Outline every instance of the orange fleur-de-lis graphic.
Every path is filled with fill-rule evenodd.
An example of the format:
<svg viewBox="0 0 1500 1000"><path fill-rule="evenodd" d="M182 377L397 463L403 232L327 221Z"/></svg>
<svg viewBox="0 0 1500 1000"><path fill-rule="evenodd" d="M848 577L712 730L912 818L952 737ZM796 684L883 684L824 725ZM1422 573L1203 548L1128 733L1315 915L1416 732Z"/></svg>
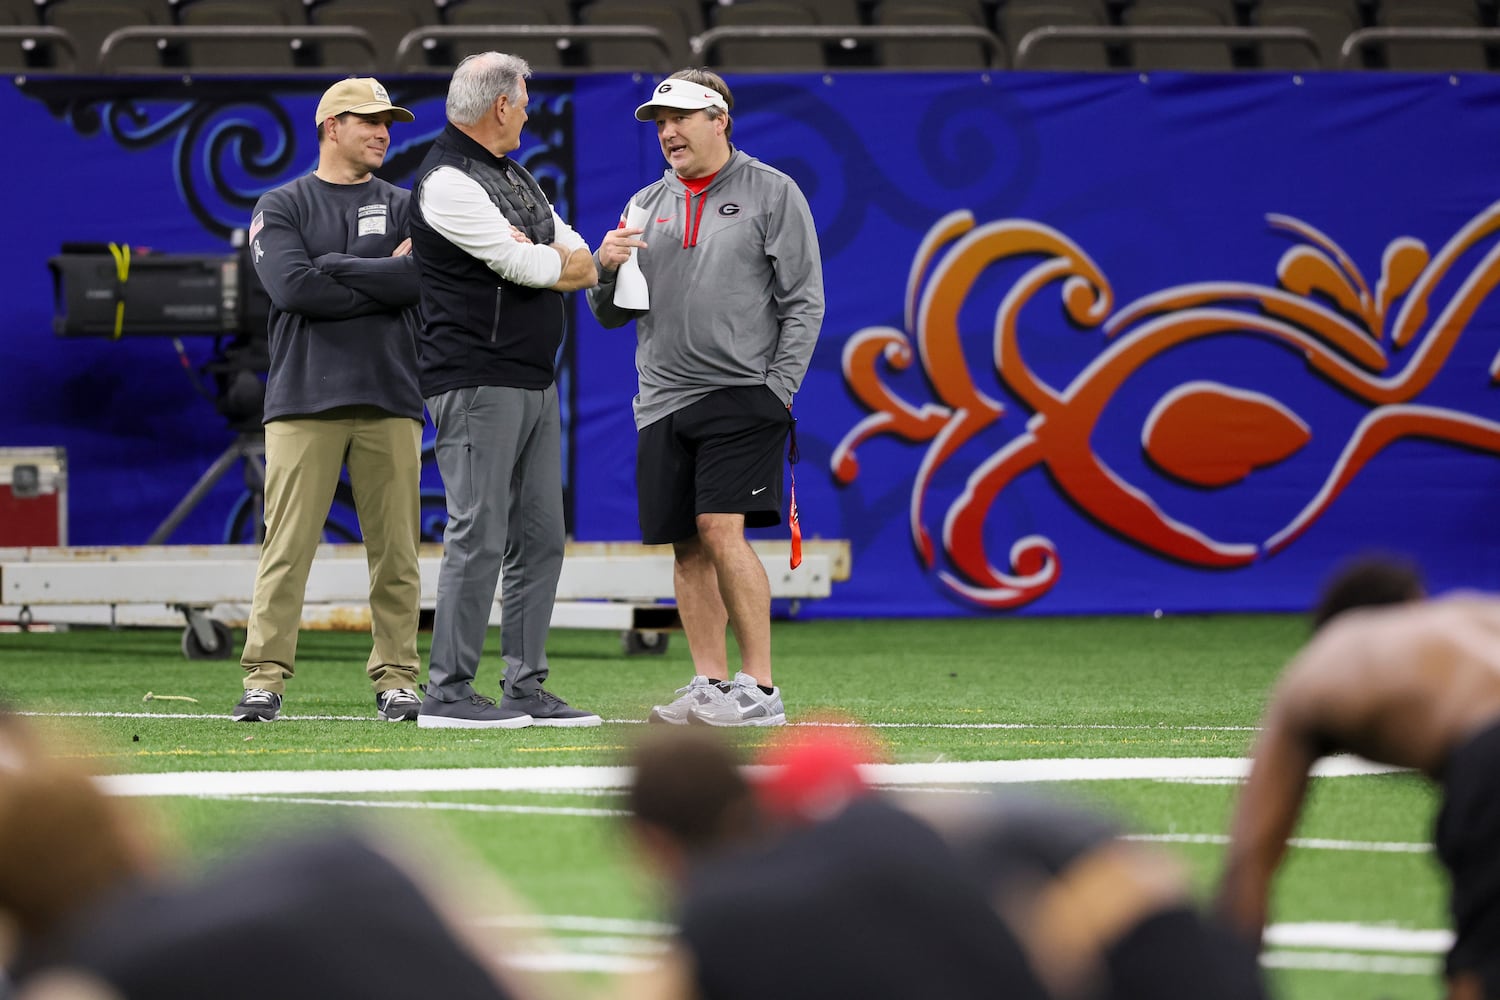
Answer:
<svg viewBox="0 0 1500 1000"><path fill-rule="evenodd" d="M1333 239L1297 219L1270 214L1270 226L1298 240L1278 261L1275 285L1220 281L1174 286L1113 311L1113 290L1095 262L1064 234L1038 222L1012 219L977 225L968 211L953 212L931 227L912 261L904 299L904 330L876 326L857 331L846 343L841 364L846 384L867 413L840 441L829 462L836 481L847 485L859 475L858 448L880 434L928 446L911 482L908 528L919 559L956 593L986 608L1011 608L1034 601L1056 585L1062 568L1056 545L1041 533L1015 539L999 567L987 551L983 527L998 498L1022 473L1041 467L1068 499L1100 524L1160 556L1200 567L1234 568L1285 548L1324 513L1364 466L1394 441L1420 437L1500 454L1500 424L1467 413L1423 404L1417 399L1444 367L1459 336L1500 279L1500 246L1489 247L1444 305L1431 302L1434 290L1466 254L1500 230L1500 202L1475 217L1433 256L1419 240L1401 236L1387 245L1374 287ZM1142 486L1129 481L1095 453L1090 441L1108 404L1144 364L1181 345L1231 334L1258 338L1299 354L1314 376L1368 407L1318 491L1278 530L1262 539L1218 539L1167 514ZM1172 480L1207 489L1229 486L1297 454L1313 437L1307 424L1283 402L1203 376L1163 392L1141 428L1141 448L1150 465ZM969 473L962 491L944 513L939 541L946 566L941 567L926 505L933 479L966 443L1006 418L1006 405L978 389L963 353L958 316L975 284L992 265L1024 259L1032 264L1006 291L994 317L993 362L1000 381L1026 410L1024 428ZM1052 386L1029 367L1022 351L1018 317L1029 302L1056 285L1066 317L1078 328L1103 330L1105 346L1068 384ZM937 399L914 405L890 389L882 370L903 371L918 359ZM1499 354L1490 367L1491 383L1500 379Z"/></svg>

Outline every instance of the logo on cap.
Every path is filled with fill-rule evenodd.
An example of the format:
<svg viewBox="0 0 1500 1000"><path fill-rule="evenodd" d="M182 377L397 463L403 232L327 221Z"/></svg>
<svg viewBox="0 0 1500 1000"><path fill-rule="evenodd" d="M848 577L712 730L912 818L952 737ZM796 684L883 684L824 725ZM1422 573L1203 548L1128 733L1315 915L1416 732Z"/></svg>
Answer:
<svg viewBox="0 0 1500 1000"><path fill-rule="evenodd" d="M386 89L380 84L372 80L371 82L373 94L377 100L383 103L391 103Z"/></svg>
<svg viewBox="0 0 1500 1000"><path fill-rule="evenodd" d="M657 89L656 93L665 93L672 89L672 82L670 81L663 82Z"/></svg>

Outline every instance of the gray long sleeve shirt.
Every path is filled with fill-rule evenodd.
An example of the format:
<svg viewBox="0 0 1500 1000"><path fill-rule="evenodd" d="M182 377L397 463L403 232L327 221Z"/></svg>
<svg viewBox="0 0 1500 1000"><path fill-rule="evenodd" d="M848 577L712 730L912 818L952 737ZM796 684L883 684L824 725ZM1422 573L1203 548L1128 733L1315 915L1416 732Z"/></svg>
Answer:
<svg viewBox="0 0 1500 1000"><path fill-rule="evenodd" d="M392 258L390 254L409 234L409 192L376 178L357 184L334 184L308 174L264 194L256 203L250 234L252 264L272 303L269 322L270 364L265 401L265 419L306 416L349 405L370 405L399 416L423 419L423 402L418 388L416 347L417 263L411 255Z"/></svg>
<svg viewBox="0 0 1500 1000"><path fill-rule="evenodd" d="M789 406L809 366L824 314L822 270L817 234L806 199L790 177L736 149L702 194L694 197L670 169L631 200L649 211L642 239L650 245L636 252L651 295L649 311L624 310L613 303L617 271L600 270L600 283L588 292L589 305L602 325L613 328L636 319L639 391L635 401L635 425L642 428L724 386L766 384Z"/></svg>

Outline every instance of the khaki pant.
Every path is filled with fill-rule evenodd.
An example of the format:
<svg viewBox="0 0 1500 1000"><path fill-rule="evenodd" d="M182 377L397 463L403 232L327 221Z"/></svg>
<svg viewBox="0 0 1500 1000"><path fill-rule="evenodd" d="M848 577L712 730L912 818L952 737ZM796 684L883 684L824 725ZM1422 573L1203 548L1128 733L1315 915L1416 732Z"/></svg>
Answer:
<svg viewBox="0 0 1500 1000"><path fill-rule="evenodd" d="M416 638L421 598L418 556L420 506L419 487L422 422L366 407L342 409L321 417L273 420L266 424L265 538L259 564L242 664L245 688L261 688L281 694L293 671L308 574L335 494L341 468L347 465L369 564L373 646L366 668L375 691L416 687L419 667Z"/></svg>

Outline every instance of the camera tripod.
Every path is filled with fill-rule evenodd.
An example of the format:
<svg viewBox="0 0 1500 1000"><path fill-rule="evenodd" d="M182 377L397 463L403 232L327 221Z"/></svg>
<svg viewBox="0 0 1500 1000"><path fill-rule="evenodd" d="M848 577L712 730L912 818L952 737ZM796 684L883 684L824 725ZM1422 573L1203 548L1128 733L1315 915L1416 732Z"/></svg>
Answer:
<svg viewBox="0 0 1500 1000"><path fill-rule="evenodd" d="M266 474L264 460L265 442L263 429L240 431L235 439L210 466L152 533L146 544L151 545L163 544L212 489L230 470L236 462L244 461L244 482L254 498L255 514L251 522L257 526L256 541L262 540L263 527L260 515L263 505Z"/></svg>

